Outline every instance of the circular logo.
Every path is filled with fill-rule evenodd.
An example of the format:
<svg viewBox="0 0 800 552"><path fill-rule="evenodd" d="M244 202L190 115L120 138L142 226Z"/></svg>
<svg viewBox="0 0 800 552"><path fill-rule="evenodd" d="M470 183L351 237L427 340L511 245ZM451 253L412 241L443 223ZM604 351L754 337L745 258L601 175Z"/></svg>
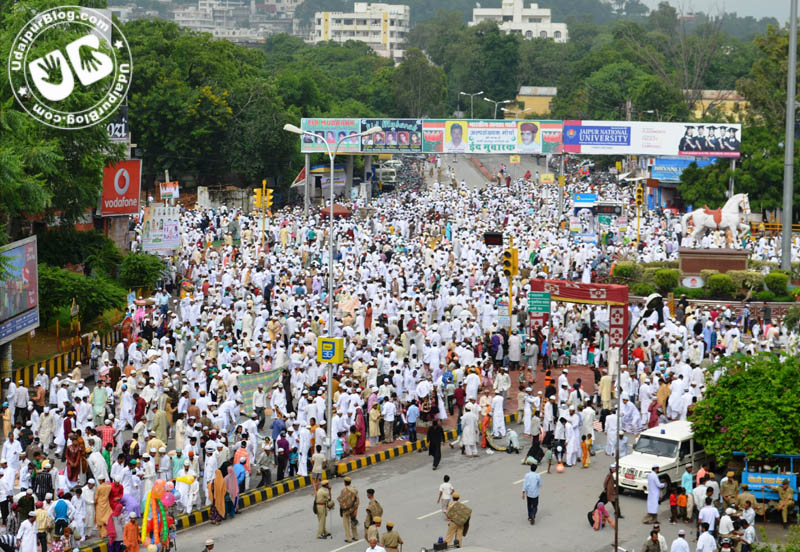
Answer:
<svg viewBox="0 0 800 552"><path fill-rule="evenodd" d="M39 122L55 128L68 130L86 128L102 122L114 113L124 100L130 85L133 67L129 45L119 28L112 21L110 11L74 6L62 6L38 13L20 30L11 46L8 63L8 74L13 94L22 108Z"/></svg>
<svg viewBox="0 0 800 552"><path fill-rule="evenodd" d="M121 196L125 194L129 188L130 182L130 176L127 170L121 167L116 173L114 179L114 187L117 194ZM119 186L120 177L123 177L125 182L123 187Z"/></svg>

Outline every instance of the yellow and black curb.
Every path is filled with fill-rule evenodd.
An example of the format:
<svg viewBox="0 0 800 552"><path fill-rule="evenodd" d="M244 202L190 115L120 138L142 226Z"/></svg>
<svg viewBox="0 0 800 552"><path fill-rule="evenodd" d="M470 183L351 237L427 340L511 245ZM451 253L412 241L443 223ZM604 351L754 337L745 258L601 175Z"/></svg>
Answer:
<svg viewBox="0 0 800 552"><path fill-rule="evenodd" d="M244 509L305 487L311 486L311 476L297 476L240 494L239 501L239 508ZM369 454L353 460L339 462L336 466L336 474L340 476L368 466L377 464L420 449L427 446L427 439L422 439L413 443L409 442L375 453ZM175 521L177 530L179 531L199 525L209 520L210 508L205 507L187 514L178 515ZM81 547L81 552L108 552L108 543L104 540ZM446 441L453 440L458 436L456 430L448 430L444 432ZM516 412L505 416L506 423L517 421L518 416Z"/></svg>

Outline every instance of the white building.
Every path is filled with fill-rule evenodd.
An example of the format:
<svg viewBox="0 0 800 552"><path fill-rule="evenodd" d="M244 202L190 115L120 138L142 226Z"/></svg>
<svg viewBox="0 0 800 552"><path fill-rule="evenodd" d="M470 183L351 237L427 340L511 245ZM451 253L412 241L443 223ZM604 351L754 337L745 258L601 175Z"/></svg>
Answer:
<svg viewBox="0 0 800 552"><path fill-rule="evenodd" d="M315 14L312 42L316 43L325 41L344 42L351 40L357 40L366 43L378 54L398 61L402 59L409 29L410 11L409 6L378 3L355 2L353 13L333 12L319 12Z"/></svg>
<svg viewBox="0 0 800 552"><path fill-rule="evenodd" d="M499 28L507 33L516 33L525 38L551 38L558 42L566 42L568 37L567 25L563 23L555 23L551 21L551 10L546 8L539 8L537 4L531 3L528 8L524 8L524 0L503 0L501 8L474 8L472 20L469 25L474 26L487 21L495 21Z"/></svg>

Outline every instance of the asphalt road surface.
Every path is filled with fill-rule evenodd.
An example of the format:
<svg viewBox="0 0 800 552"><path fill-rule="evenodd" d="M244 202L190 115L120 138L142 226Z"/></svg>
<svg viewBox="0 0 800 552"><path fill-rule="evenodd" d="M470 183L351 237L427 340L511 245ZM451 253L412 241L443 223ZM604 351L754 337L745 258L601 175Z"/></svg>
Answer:
<svg viewBox="0 0 800 552"><path fill-rule="evenodd" d="M599 452L588 469L575 466L560 473L544 474L536 525L530 526L521 493L522 479L530 468L521 465L522 455L499 453L488 455L484 450L478 459L468 459L446 445L439 471L432 471L430 457L425 453L415 453L355 472L351 476L360 496L359 525L363 524L367 488L373 488L384 509L383 522L392 521L405 542L404 549L411 552L430 545L446 532L446 523L436 501L443 476L448 473L456 490L473 510L470 528L465 544L505 552L515 551L532 544L556 551L606 552L612 550L614 531L609 526L599 532L592 531L585 517L600 493L602 483L612 459ZM263 550L265 543L271 550L315 552L363 552L368 546L363 540L352 544L344 544L344 533L337 506L329 516L328 529L334 536L330 540L316 539L316 516L311 512L312 490L307 488L251 508L216 527L207 524L178 534L178 550L199 551L207 538L215 538L217 550ZM620 546L628 550L641 548L652 527L640 523L647 507L643 496L624 495L621 500L624 517L620 524ZM665 501L661 508L662 530L670 545L679 528L685 528L692 538L689 525L669 525L669 507ZM335 500L344 485L341 478L332 481L332 492ZM527 439L522 439L523 455L528 445Z"/></svg>

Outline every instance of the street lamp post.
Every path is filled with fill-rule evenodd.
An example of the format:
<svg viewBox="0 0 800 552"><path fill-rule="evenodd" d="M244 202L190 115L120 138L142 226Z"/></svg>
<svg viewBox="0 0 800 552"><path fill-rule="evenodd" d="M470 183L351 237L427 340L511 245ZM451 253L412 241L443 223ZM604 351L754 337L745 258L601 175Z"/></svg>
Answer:
<svg viewBox="0 0 800 552"><path fill-rule="evenodd" d="M300 135L308 135L319 139L325 145L330 161L330 181L329 232L329 261L328 268L329 272L328 287L328 308L329 312L328 333L329 337L333 337L334 325L333 292L334 283L333 272L333 259L335 234L333 209L334 205L334 173L335 169L334 160L340 146L343 141L370 135L383 130L378 125L358 134L344 136L337 141L332 151L324 135L307 131L288 123L283 126L285 131ZM332 415L332 364L329 362L327 372L326 408L327 442L329 447L332 442L332 428L330 423Z"/></svg>
<svg viewBox="0 0 800 552"><path fill-rule="evenodd" d="M471 120L473 117L473 103L474 97L483 94L483 90L476 93L469 94L462 91L461 92L460 90L459 95L469 96L470 98L470 109L471 107L470 116Z"/></svg>
<svg viewBox="0 0 800 552"><path fill-rule="evenodd" d="M619 550L619 499L620 486L619 482L620 466L620 443L619 434L621 426L620 420L621 412L621 379L620 369L618 369L616 375L616 387L615 385L617 408L617 426L615 464L615 485L617 500L615 507L614 548L615 552ZM620 348L620 352L623 352L628 342L642 321L652 315L655 310L663 307L663 299L661 295L653 292L645 301L645 309L634 326L625 338Z"/></svg>
<svg viewBox="0 0 800 552"><path fill-rule="evenodd" d="M496 115L498 105L502 105L507 104L512 102L513 100L494 101L484 96L483 100L494 104L494 113L493 118L496 119L497 117L497 113Z"/></svg>
<svg viewBox="0 0 800 552"><path fill-rule="evenodd" d="M783 197L782 207L781 252L781 270L791 270L791 264L792 213L793 209L794 177L794 130L796 106L796 77L798 20L798 0L791 0L790 7L790 26L788 57L786 118L785 123Z"/></svg>

